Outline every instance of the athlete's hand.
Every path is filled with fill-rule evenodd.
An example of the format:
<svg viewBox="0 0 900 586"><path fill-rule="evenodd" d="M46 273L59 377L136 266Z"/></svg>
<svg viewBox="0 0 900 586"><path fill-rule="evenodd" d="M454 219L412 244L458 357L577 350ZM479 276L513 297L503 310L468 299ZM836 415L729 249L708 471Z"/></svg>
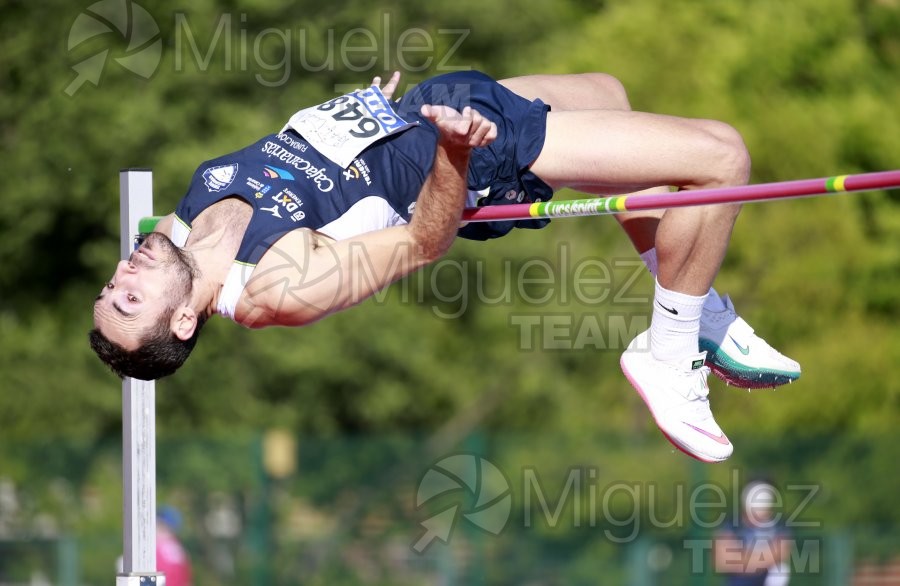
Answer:
<svg viewBox="0 0 900 586"><path fill-rule="evenodd" d="M400 77L400 71L395 71L391 76L386 85L382 88L380 87L381 81L381 76L375 76L372 81L371 85L379 87L383 95L390 100L399 83Z"/></svg>
<svg viewBox="0 0 900 586"><path fill-rule="evenodd" d="M468 106L463 109L462 113L448 106L426 104L420 109L421 114L436 125L441 135L441 141L447 146L473 148L486 146L494 141L497 136L497 126L477 111Z"/></svg>

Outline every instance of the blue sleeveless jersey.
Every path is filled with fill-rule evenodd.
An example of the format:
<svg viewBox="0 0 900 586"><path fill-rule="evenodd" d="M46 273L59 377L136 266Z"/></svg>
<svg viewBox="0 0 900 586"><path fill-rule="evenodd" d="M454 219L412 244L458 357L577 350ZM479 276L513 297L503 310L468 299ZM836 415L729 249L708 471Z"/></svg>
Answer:
<svg viewBox="0 0 900 586"><path fill-rule="evenodd" d="M510 92L485 75L477 72L456 72L424 81L393 105L397 113L417 126L386 138L365 150L345 169L325 157L292 129L266 136L246 148L205 162L194 173L189 190L177 207L176 216L187 228L203 210L227 197L239 197L253 207L253 213L235 261L254 266L277 240L294 229L307 228L326 233L356 208L357 215L378 215L360 223L351 234L408 222L414 210L415 201L433 165L438 136L436 127L417 113L423 103L450 105L459 110L469 104L498 125L498 138L490 146L472 151L467 180L472 205L497 205L548 200L553 190L528 170L543 145L547 106L538 100L530 102ZM514 227L535 228L545 226L547 219L503 222L473 223L460 230L460 236L483 240L503 235Z"/></svg>
<svg viewBox="0 0 900 586"><path fill-rule="evenodd" d="M270 246L286 233L299 228L309 228L317 231L339 219L361 200L371 197L379 198L396 213L396 223L408 222L413 204L433 163L436 141L436 129L413 128L367 150L344 169L321 155L292 130L266 136L244 149L206 162L195 172L188 192L176 209L176 216L189 226L202 211L226 197L238 197L253 207L253 214L235 260L247 264L256 264Z"/></svg>

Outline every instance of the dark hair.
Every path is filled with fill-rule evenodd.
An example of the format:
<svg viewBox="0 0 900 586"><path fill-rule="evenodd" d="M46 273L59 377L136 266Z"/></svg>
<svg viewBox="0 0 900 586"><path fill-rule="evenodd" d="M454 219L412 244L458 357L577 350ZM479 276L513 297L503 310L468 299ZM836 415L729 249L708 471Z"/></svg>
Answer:
<svg viewBox="0 0 900 586"><path fill-rule="evenodd" d="M129 351L119 344L112 342L96 327L89 332L90 346L104 363L121 378L128 377L144 380L154 380L173 374L186 360L194 348L205 320L203 316L198 316L197 326L191 338L182 341L170 331L170 319L174 312L173 308L162 314L157 324L149 328L137 349Z"/></svg>

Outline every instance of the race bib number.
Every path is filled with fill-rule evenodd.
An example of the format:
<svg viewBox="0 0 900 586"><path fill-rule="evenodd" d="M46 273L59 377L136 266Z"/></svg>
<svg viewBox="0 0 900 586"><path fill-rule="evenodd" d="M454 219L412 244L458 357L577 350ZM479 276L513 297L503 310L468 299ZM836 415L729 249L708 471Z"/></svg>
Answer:
<svg viewBox="0 0 900 586"><path fill-rule="evenodd" d="M293 115L284 129L290 128L296 131L314 148L330 160L345 168L366 148L380 139L403 131L415 125L402 119L393 109L378 87L371 87L337 97L322 104L301 110Z"/></svg>

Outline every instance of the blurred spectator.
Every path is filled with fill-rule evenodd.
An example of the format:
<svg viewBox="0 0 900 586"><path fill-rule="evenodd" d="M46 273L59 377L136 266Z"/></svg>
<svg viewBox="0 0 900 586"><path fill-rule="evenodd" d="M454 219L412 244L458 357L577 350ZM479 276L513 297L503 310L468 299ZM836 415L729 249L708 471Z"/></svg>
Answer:
<svg viewBox="0 0 900 586"><path fill-rule="evenodd" d="M178 510L170 506L163 506L157 512L157 535L156 556L157 570L166 576L166 586L191 586L192 580L190 560L186 551L178 539L177 534L182 524L182 519Z"/></svg>
<svg viewBox="0 0 900 586"><path fill-rule="evenodd" d="M754 480L747 483L741 494L742 515L732 525L722 530L715 540L714 559L716 571L727 575L727 586L787 586L790 577L789 572L790 540L788 532L781 523L782 514L775 509L783 504L776 488L766 480Z"/></svg>

